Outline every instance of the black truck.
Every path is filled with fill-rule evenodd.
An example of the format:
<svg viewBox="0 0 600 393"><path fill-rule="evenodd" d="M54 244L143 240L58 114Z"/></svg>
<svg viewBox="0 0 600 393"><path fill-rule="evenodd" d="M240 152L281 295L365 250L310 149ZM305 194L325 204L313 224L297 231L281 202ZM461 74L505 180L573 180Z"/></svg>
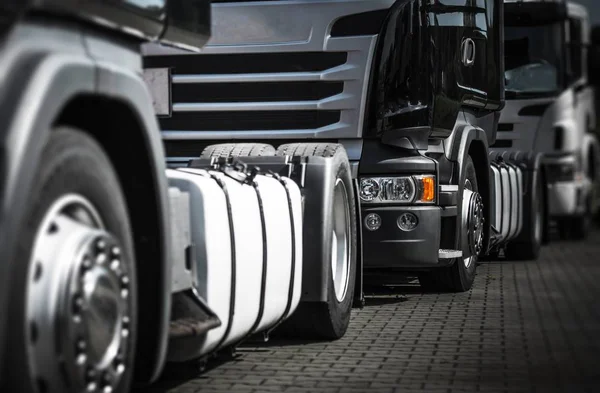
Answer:
<svg viewBox="0 0 600 393"><path fill-rule="evenodd" d="M467 291L473 284L478 257L497 257L501 252L513 259L537 259L543 235L544 189L540 167L540 155L525 151L490 152L489 146L495 143L500 112L504 106L503 2L498 0L401 0L227 1L213 2L213 36L199 55L148 44L144 49L144 66L147 72L161 72L165 79L153 87L169 167L210 166L211 162L237 159L266 168L269 162L279 162L284 157L335 157L348 162L354 185L351 192L358 203L346 212L359 223L350 237L356 238L357 266L356 302L362 302L363 275L372 272L418 274L422 286L435 291ZM299 324L313 315L307 304L331 304L319 285L303 294L302 303L292 319ZM322 261L327 255L308 249L303 281L320 282ZM327 194L306 191L306 198L328 198ZM325 224L320 215L315 214L314 226Z"/></svg>

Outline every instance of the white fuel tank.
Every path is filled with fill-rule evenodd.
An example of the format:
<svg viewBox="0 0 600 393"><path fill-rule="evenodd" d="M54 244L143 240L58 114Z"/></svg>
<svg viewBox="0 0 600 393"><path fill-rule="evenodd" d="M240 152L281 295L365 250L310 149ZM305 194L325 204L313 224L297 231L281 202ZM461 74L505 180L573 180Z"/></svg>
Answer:
<svg viewBox="0 0 600 393"><path fill-rule="evenodd" d="M512 206L512 197L510 189L510 177L509 172L507 167L503 166L499 168L500 170L502 185L503 210L502 215L503 216L502 223L501 235L503 240L507 239L510 232L510 225Z"/></svg>
<svg viewBox="0 0 600 393"><path fill-rule="evenodd" d="M492 211L493 212L491 224L500 234L502 230L503 207L502 183L500 169L495 165L491 165L492 175L492 183L494 186L494 191L492 194L494 198L494 202L495 204Z"/></svg>
<svg viewBox="0 0 600 393"><path fill-rule="evenodd" d="M519 206L518 213L518 224L516 233L515 237L520 235L523 227L524 213L524 196L525 190L524 177L522 169L516 166L517 175L518 189Z"/></svg>
<svg viewBox="0 0 600 393"><path fill-rule="evenodd" d="M510 213L511 215L509 232L508 237L509 240L514 238L517 234L518 225L519 219L519 213L521 201L520 190L520 186L518 182L518 176L516 168L513 166L509 166L508 170L510 178L511 204L511 209Z"/></svg>
<svg viewBox="0 0 600 393"><path fill-rule="evenodd" d="M198 266L197 289L209 307L217 314L222 323L221 327L208 332L198 352L199 357L220 348L237 342L248 335L270 327L295 310L300 300L302 276L302 220L300 191L296 183L288 179L261 175L255 176L253 184L246 184L219 171L185 168L167 171L170 184L190 193L190 200L192 219L192 235L196 250L196 262Z"/></svg>
<svg viewBox="0 0 600 393"><path fill-rule="evenodd" d="M261 318L256 330L260 331L273 326L284 316L289 316L298 305L301 293L302 259L301 193L296 183L291 180L258 175L255 179L255 186L262 201L265 227L267 259L266 264L265 298L266 300Z"/></svg>

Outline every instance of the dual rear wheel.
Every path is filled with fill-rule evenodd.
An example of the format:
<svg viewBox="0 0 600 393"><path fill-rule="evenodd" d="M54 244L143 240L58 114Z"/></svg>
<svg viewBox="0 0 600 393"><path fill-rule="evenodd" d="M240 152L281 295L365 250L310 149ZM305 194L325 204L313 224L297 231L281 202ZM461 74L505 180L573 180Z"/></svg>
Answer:
<svg viewBox="0 0 600 393"><path fill-rule="evenodd" d="M309 301L304 295L298 308L290 318L282 324L274 334L306 338L337 339L344 335L349 325L355 285L357 252L357 231L355 199L349 161L344 148L338 144L316 143L302 143L281 145L276 151L271 145L256 143L233 143L212 145L206 148L200 158L225 157L241 157L258 156L308 156L327 158L327 165L317 172L308 174L305 188L303 238L303 294L311 293ZM315 293L323 293L326 301L314 301Z"/></svg>

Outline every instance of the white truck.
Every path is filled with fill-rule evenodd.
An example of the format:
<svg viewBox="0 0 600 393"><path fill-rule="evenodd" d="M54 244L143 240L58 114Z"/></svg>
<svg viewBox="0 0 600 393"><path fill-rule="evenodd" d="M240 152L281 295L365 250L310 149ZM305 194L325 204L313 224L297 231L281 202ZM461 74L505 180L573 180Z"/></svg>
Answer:
<svg viewBox="0 0 600 393"><path fill-rule="evenodd" d="M544 198L546 224L555 219L559 233L563 238L584 238L589 231L592 219L598 210L598 193L600 148L594 132L596 127L594 92L588 81L588 74L594 70L588 70L588 49L590 45L590 26L588 13L584 7L574 2L520 1L505 0L505 23L506 105L502 112L496 143L492 146L492 150L510 151L515 150L540 152L544 154L543 168L545 188Z"/></svg>

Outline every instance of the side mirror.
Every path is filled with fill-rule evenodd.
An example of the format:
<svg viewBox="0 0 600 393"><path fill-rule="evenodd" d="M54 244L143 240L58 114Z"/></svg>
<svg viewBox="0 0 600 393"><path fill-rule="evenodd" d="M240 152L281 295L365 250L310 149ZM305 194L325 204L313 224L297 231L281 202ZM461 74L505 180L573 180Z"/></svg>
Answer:
<svg viewBox="0 0 600 393"><path fill-rule="evenodd" d="M600 86L600 26L596 26L592 28L590 39L590 44L588 52L588 69L589 79L591 83L597 86Z"/></svg>

